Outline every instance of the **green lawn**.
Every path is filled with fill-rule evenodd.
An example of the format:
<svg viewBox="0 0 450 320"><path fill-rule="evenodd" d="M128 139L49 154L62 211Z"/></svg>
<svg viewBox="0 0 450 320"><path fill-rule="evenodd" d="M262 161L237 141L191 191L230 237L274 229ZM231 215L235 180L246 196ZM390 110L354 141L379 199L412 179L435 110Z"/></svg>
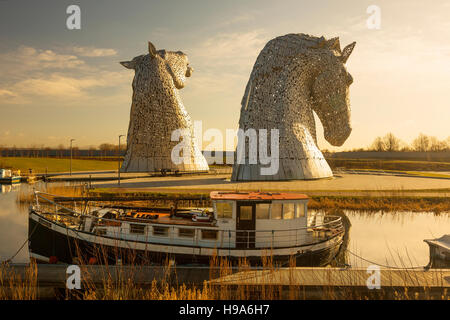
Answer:
<svg viewBox="0 0 450 320"><path fill-rule="evenodd" d="M40 158L12 157L2 157L0 160L0 168L11 168L15 170L21 170L21 174L28 174L28 170L29 168L33 169L33 173L45 173L47 168L48 173L57 172L69 172L70 168L70 159ZM81 171L110 170L117 170L119 164L115 161L87 160L72 159L72 172Z"/></svg>

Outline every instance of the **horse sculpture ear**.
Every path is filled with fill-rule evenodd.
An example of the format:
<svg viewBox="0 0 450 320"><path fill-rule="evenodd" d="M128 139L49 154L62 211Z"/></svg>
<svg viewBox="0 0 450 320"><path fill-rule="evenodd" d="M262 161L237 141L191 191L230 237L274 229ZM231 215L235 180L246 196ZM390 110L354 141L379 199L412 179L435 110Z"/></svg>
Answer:
<svg viewBox="0 0 450 320"><path fill-rule="evenodd" d="M339 52L341 52L339 37L335 37L327 41L327 46L331 49L335 50Z"/></svg>
<svg viewBox="0 0 450 320"><path fill-rule="evenodd" d="M149 53L151 56L151 57L155 57L157 53L157 51L154 45L149 41L148 43L148 47Z"/></svg>
<svg viewBox="0 0 450 320"><path fill-rule="evenodd" d="M316 48L327 48L331 49L336 50L341 53L339 38L337 37L327 40L322 36L319 40L318 44L317 44Z"/></svg>
<svg viewBox="0 0 450 320"><path fill-rule="evenodd" d="M356 42L353 42L345 47L342 51L341 60L344 63L346 63L356 44Z"/></svg>
<svg viewBox="0 0 450 320"><path fill-rule="evenodd" d="M123 61L121 62L120 63L120 64L129 69L135 69L135 62L133 61Z"/></svg>

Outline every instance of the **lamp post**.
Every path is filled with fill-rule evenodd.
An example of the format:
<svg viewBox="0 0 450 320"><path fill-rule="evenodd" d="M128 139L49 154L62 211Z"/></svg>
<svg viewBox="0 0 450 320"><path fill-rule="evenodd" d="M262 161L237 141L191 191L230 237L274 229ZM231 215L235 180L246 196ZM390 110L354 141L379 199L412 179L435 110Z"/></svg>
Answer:
<svg viewBox="0 0 450 320"><path fill-rule="evenodd" d="M75 139L71 139L70 142L70 177L72 174L72 142L76 140Z"/></svg>
<svg viewBox="0 0 450 320"><path fill-rule="evenodd" d="M120 186L120 166L121 168L120 163L120 141L121 137L125 136L123 135L119 135L118 153L118 186Z"/></svg>

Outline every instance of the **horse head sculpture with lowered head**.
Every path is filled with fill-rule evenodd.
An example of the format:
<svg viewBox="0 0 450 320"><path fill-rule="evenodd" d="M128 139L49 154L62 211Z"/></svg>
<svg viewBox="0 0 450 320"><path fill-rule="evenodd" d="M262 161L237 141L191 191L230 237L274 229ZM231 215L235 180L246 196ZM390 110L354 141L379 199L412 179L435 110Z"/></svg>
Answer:
<svg viewBox="0 0 450 320"><path fill-rule="evenodd" d="M138 56L129 61L120 62L124 67L135 70L133 82L133 94L127 140L127 150L121 170L125 172L151 172L163 170L182 171L202 171L210 169L197 144L191 119L184 106L178 90L185 86L186 78L191 76L193 69L189 64L186 54L180 51L157 50L153 44L148 42L148 54ZM178 132L181 136L177 139L183 139L180 143L173 138ZM179 148L180 152L173 152Z"/></svg>
<svg viewBox="0 0 450 320"><path fill-rule="evenodd" d="M278 156L278 168L275 174L265 175L261 173L267 162L251 162L251 153L246 146L246 135L239 136L238 149L243 148L242 159L233 165L232 180L279 180L324 178L332 176L332 171L317 146L315 122L313 112L315 112L323 125L325 139L332 145L341 146L351 133L349 96L349 87L353 80L345 68L345 64L355 45L355 41L341 50L338 38L327 40L323 37L315 37L303 34L289 34L270 40L260 53L255 63L243 97L239 125L243 133L253 128L259 136L259 130L264 129L268 132L276 129L279 135ZM258 150L261 155L261 140L258 136ZM274 155L273 146L269 146Z"/></svg>

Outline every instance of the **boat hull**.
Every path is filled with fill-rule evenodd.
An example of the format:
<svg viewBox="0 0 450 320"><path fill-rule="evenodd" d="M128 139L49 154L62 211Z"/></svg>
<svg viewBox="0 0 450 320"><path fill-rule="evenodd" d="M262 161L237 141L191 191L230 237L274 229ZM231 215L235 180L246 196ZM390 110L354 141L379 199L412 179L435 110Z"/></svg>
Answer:
<svg viewBox="0 0 450 320"><path fill-rule="evenodd" d="M21 181L21 177L17 176L14 177L0 178L0 184L11 184L20 183Z"/></svg>
<svg viewBox="0 0 450 320"><path fill-rule="evenodd" d="M29 247L30 257L38 263L99 264L116 264L120 260L124 264L163 264L174 259L178 265L189 264L202 264L209 265L213 256L222 257L233 263L245 258L251 265L263 265L263 256L270 256L273 264L286 266L293 262L291 257L295 257L295 265L300 266L323 266L329 264L337 254L342 243L343 234L336 235L324 241L309 245L284 248L268 249L259 248L251 249L221 248L212 248L146 243L135 241L115 239L97 235L82 231L71 229L47 219L34 212L30 212L29 221Z"/></svg>

